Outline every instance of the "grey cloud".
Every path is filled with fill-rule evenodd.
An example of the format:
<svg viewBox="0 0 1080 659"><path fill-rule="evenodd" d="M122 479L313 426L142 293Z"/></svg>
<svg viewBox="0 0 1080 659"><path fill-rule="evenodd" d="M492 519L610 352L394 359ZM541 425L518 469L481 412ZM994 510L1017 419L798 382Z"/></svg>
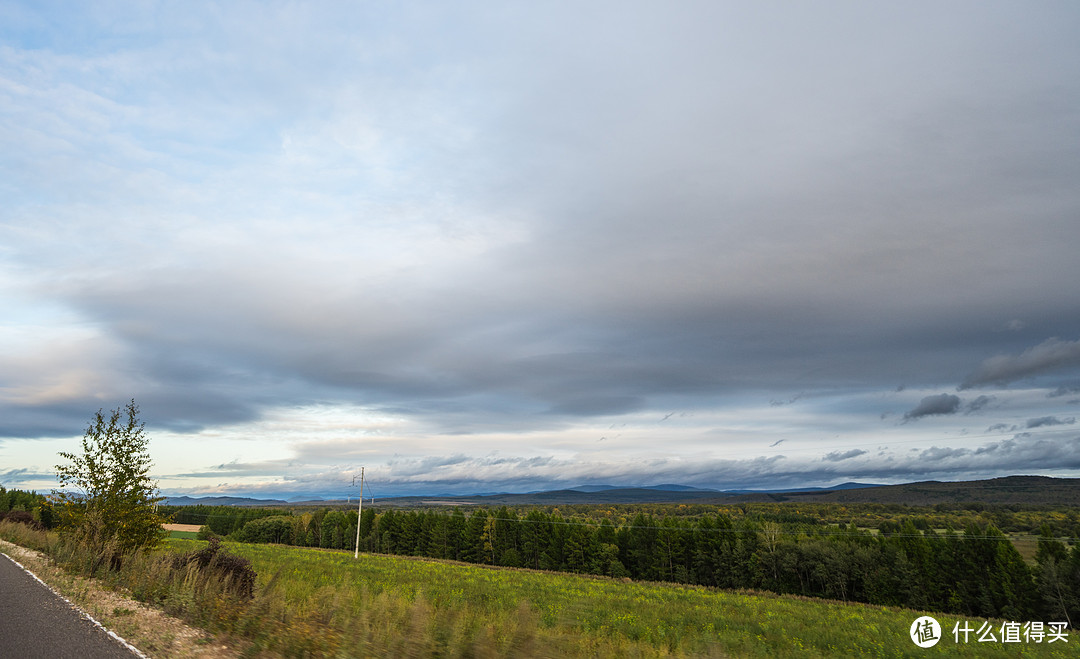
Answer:
<svg viewBox="0 0 1080 659"><path fill-rule="evenodd" d="M1048 398L1056 398L1080 393L1080 385L1062 385L1047 395Z"/></svg>
<svg viewBox="0 0 1080 659"><path fill-rule="evenodd" d="M1067 425L1075 424L1075 418L1073 417L1062 419L1052 416L1045 416L1047 417L1032 418L1027 421L1025 427L1029 429L1037 428L1046 426Z"/></svg>
<svg viewBox="0 0 1080 659"><path fill-rule="evenodd" d="M978 411L985 407L997 399L993 396L981 395L974 399L964 405L964 414L970 414Z"/></svg>
<svg viewBox="0 0 1080 659"><path fill-rule="evenodd" d="M637 397L626 396L610 397L599 397L586 395L557 404L551 409L551 413L578 416L590 416L616 414L621 414L638 410L643 408L645 402Z"/></svg>
<svg viewBox="0 0 1080 659"><path fill-rule="evenodd" d="M864 478L898 478L904 481L935 479L945 475L952 481L966 477L983 478L992 475L1031 473L1044 469L1070 469L1080 466L1080 437L1056 439L1037 439L1018 437L970 448L948 447L934 447L909 453L909 457L866 465L860 464L858 473L850 476Z"/></svg>
<svg viewBox="0 0 1080 659"><path fill-rule="evenodd" d="M114 387L115 395L92 397L78 397L47 405L34 406L0 405L0 437L35 438L81 436L94 413L100 409L114 409L133 397L139 405L142 418L151 429L163 429L178 432L196 432L211 424L227 424L256 419L255 403L247 391L242 394L216 384L208 385L202 388L187 388L160 382L127 387L121 382Z"/></svg>
<svg viewBox="0 0 1080 659"><path fill-rule="evenodd" d="M1001 443L994 443L981 446L971 451L971 454L977 456L994 453L1007 450L1007 447L1011 446L1011 442L1019 437L1014 437L1013 440L1007 440Z"/></svg>
<svg viewBox="0 0 1080 659"><path fill-rule="evenodd" d="M804 393L800 393L791 397L786 400L777 399L773 399L769 401L769 405L776 407L793 404L806 396Z"/></svg>
<svg viewBox="0 0 1080 659"><path fill-rule="evenodd" d="M868 451L860 449L854 449L841 452L838 451L827 454L823 457L823 460L833 462L837 462L860 456L866 454Z"/></svg>
<svg viewBox="0 0 1080 659"><path fill-rule="evenodd" d="M0 405L0 444L6 438L15 438L32 439L37 438L81 436L85 430L93 413L102 407L99 400L78 398L55 404L36 406Z"/></svg>
<svg viewBox="0 0 1080 659"><path fill-rule="evenodd" d="M0 484L6 488L13 489L35 490L41 492L55 486L55 474L51 472L45 472L22 468L0 472Z"/></svg>
<svg viewBox="0 0 1080 659"><path fill-rule="evenodd" d="M972 451L968 449L960 448L951 448L934 447L920 451L920 459L933 463L948 459L961 458L970 455Z"/></svg>
<svg viewBox="0 0 1080 659"><path fill-rule="evenodd" d="M926 416L939 415L947 415L956 413L960 406L961 401L958 396L950 394L943 393L941 394L924 397L916 407L905 414L904 419L908 420L921 418Z"/></svg>
<svg viewBox="0 0 1080 659"><path fill-rule="evenodd" d="M248 479L255 477L262 477L270 480L287 479L295 472L306 472L312 468L306 464L298 464L293 458L250 462L242 462L237 460L206 466L202 470L179 473L155 474L158 478L200 478L217 480L241 477ZM341 474L343 468L339 467L334 469L339 475L333 480L338 481L345 479Z"/></svg>
<svg viewBox="0 0 1080 659"><path fill-rule="evenodd" d="M5 472L0 472L0 484L17 480L23 480L26 476L38 475L36 474L32 474L29 469L21 468L17 469L12 469Z"/></svg>
<svg viewBox="0 0 1080 659"><path fill-rule="evenodd" d="M1051 338L1016 355L1001 355L985 360L979 368L965 379L960 388L965 389L993 384L1006 385L1017 380L1028 378L1067 368L1080 366L1080 341L1066 341L1056 338Z"/></svg>
<svg viewBox="0 0 1080 659"><path fill-rule="evenodd" d="M400 458L387 461L386 466L398 476L403 478L436 473L442 470L464 464L507 464L506 460L493 460L489 458L483 459L471 458L463 453L450 456L431 456L423 458Z"/></svg>

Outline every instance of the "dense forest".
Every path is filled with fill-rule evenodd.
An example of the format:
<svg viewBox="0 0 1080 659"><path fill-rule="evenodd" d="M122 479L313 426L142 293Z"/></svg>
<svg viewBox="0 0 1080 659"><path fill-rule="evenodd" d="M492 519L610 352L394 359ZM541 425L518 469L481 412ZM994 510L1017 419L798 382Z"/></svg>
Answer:
<svg viewBox="0 0 1080 659"><path fill-rule="evenodd" d="M802 510L778 504L725 510L703 505L579 506L565 512L544 508L452 510L365 510L360 522L361 551L420 556L485 564L776 592L1013 620L1080 620L1080 546L1057 539L1077 530L1077 515L1071 511L990 509L978 504L956 509L866 505L832 510L851 514L847 524L828 523L820 510ZM176 510L176 521L205 524L210 531L241 541L346 549L355 547L357 512L325 509L294 513L286 509L240 509L224 507L189 507ZM1027 563L1000 527L1022 531L1041 519L1034 566ZM891 515L889 510L926 512L922 515ZM873 530L860 526L876 520Z"/></svg>

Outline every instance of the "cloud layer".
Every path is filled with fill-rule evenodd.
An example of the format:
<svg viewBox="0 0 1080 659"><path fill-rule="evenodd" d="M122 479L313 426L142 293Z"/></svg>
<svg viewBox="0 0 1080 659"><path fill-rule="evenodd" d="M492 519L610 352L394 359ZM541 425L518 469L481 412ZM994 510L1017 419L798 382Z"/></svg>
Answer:
<svg viewBox="0 0 1080 659"><path fill-rule="evenodd" d="M966 7L940 7L932 23L913 7L828 5L784 10L690 2L661 9L646 3L515 6L318 7L290 4L51 8L17 1L0 10L0 256L0 473L46 473L56 441L78 435L93 411L136 397L163 444L159 467L173 488L267 488L354 465L426 465L428 456L459 456L491 485L557 478L541 464L590 463L587 475L608 482L661 445L674 466L656 478L699 483L695 463L740 467L750 479L842 477L887 473L900 454L876 448L900 440L924 449L959 440L966 424L1052 433L1064 428L1029 420L1073 418L1080 379L1080 289L1064 284L1078 279L1080 146L1060 136L1078 134L1080 48L1071 29L1079 10L988 6L976 27ZM796 468L775 457L806 442L819 448ZM1001 390L971 398L943 392L989 388Z"/></svg>

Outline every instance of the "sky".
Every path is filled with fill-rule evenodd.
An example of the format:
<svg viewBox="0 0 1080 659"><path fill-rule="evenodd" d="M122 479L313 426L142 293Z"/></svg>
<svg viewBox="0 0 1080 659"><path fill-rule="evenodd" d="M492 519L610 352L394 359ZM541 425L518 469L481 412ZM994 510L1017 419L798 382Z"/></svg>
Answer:
<svg viewBox="0 0 1080 659"><path fill-rule="evenodd" d="M1080 477L1080 11L1076 2L502 2L0 2L0 485L48 492L61 451L75 451L93 414L136 400L151 440L152 473L163 493L297 498L354 496L361 466L372 496L534 491L588 484L769 488L984 478L1013 474Z"/></svg>

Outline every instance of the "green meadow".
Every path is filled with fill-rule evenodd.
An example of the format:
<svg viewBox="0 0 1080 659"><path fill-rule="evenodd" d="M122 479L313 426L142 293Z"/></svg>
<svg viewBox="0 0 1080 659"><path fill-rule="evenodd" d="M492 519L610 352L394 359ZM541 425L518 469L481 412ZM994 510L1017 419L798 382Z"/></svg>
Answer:
<svg viewBox="0 0 1080 659"><path fill-rule="evenodd" d="M955 643L951 631L958 617L937 614L944 635L938 646L924 650L914 645L907 630L919 613L907 610L775 595L471 565L406 557L364 554L356 561L350 552L279 546L228 543L228 552L250 559L259 576L255 600L242 607L218 597L220 610L187 612L212 629L250 640L252 653L267 649L290 656L412 656L416 657L523 656L637 657L722 656L750 657L841 656L890 657L948 655L989 657L1034 656L1077 656L1080 640L1074 633L1067 643L978 643L973 635L967 643ZM205 544L197 541L169 540L171 551L189 551ZM976 628L984 621L970 620Z"/></svg>

